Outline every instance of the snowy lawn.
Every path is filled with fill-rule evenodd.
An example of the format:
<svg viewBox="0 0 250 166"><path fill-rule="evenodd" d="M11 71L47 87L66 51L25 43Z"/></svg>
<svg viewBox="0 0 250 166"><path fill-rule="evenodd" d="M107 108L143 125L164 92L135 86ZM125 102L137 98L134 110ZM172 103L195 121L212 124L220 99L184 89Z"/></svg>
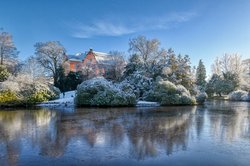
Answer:
<svg viewBox="0 0 250 166"><path fill-rule="evenodd" d="M55 107L59 106L57 107L64 106L74 106L74 103L75 91L68 91L67 93L66 91L64 96L62 92L60 95L60 98L58 99L45 102L41 102L43 103L38 104L38 106L47 107Z"/></svg>

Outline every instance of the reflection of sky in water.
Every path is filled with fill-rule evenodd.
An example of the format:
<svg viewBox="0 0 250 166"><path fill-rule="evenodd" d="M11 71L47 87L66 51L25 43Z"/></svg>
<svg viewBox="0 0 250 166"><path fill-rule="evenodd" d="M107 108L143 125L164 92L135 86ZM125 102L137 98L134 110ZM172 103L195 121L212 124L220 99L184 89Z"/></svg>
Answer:
<svg viewBox="0 0 250 166"><path fill-rule="evenodd" d="M87 108L70 111L48 110L4 111L0 111L0 162L5 165L46 165L53 162L58 165L63 165L97 164L100 162L107 165L119 165L127 163L127 165L153 164L164 165L164 163L179 165L247 165L250 161L250 114L250 103L215 101L217 102L208 102L205 106L189 107L172 107L144 108L137 109L135 108Z"/></svg>

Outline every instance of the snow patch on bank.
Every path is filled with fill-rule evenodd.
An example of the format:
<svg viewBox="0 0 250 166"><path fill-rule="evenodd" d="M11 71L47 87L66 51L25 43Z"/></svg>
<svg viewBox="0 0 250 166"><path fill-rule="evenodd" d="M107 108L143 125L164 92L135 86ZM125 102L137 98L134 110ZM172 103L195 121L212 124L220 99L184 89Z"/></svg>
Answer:
<svg viewBox="0 0 250 166"><path fill-rule="evenodd" d="M161 105L157 102L141 101L138 101L136 105L138 107L157 107Z"/></svg>
<svg viewBox="0 0 250 166"><path fill-rule="evenodd" d="M74 107L74 98L76 93L74 92L76 91L69 91L67 92L63 93L65 94L61 93L60 96L60 98L58 99L45 102L43 102L37 105L37 106L46 107L60 107L64 106L63 107L67 106L67 107L69 106Z"/></svg>

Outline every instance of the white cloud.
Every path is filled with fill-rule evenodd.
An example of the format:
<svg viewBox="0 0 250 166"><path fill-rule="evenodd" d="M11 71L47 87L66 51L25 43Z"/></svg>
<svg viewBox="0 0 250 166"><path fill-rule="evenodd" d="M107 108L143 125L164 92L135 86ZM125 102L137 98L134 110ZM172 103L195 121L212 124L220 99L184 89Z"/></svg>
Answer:
<svg viewBox="0 0 250 166"><path fill-rule="evenodd" d="M118 23L115 21L106 21L104 20L96 21L91 24L81 24L83 23L74 26L73 29L72 37L79 38L91 38L97 36L119 36L140 32L151 30L166 29L170 28L174 25L191 20L194 16L195 18L196 14L191 12L184 12L182 13L172 13L168 15L165 16L148 18L138 19L132 23L133 22L127 23Z"/></svg>
<svg viewBox="0 0 250 166"><path fill-rule="evenodd" d="M125 26L121 25L117 25L113 23L109 22L102 21L98 21L90 25L80 25L77 27L76 28L75 32L73 32L72 36L78 38L90 38L94 36L119 36L132 33L134 32L133 30Z"/></svg>

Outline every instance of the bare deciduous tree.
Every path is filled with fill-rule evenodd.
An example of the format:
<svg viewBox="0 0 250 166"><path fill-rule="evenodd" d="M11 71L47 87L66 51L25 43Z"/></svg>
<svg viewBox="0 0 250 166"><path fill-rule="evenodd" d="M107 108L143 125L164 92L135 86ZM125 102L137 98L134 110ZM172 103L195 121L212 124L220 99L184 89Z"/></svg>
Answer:
<svg viewBox="0 0 250 166"><path fill-rule="evenodd" d="M21 69L21 73L25 74L25 73L30 75L30 77L34 80L45 80L46 76L47 75L45 70L44 67L41 66L39 62L38 62L36 57L32 56L28 57L27 59L24 63Z"/></svg>
<svg viewBox="0 0 250 166"><path fill-rule="evenodd" d="M125 72L126 62L124 58L125 57L125 53L117 51L110 51L109 53L112 57L114 61L114 76L115 78L113 79L118 80L120 80L122 78L123 74L124 70Z"/></svg>
<svg viewBox="0 0 250 166"><path fill-rule="evenodd" d="M7 32L2 31L2 29L0 29L0 59L1 57L0 62L1 66L2 65L4 64L4 60L10 58L17 58L18 52L16 48L11 35Z"/></svg>
<svg viewBox="0 0 250 166"><path fill-rule="evenodd" d="M160 44L160 41L157 39L148 39L144 36L138 36L138 37L131 39L130 38L129 45L129 52L133 54L137 54L143 57L144 62L149 63L156 63L157 58L158 59L161 59L162 57L166 57L166 51L165 49L161 49L159 48Z"/></svg>
<svg viewBox="0 0 250 166"><path fill-rule="evenodd" d="M83 76L87 79L88 79L92 78L96 76L96 71L97 67L96 64L92 64L90 61L86 61L88 62L82 66L82 71L81 69Z"/></svg>
<svg viewBox="0 0 250 166"><path fill-rule="evenodd" d="M57 41L51 41L47 42L44 42L46 43L40 42L35 44L35 52L38 63L46 69L49 74L53 77L54 81L54 85L57 86L59 77L58 72L59 66L63 63L64 59L64 56L66 51L64 47Z"/></svg>
<svg viewBox="0 0 250 166"><path fill-rule="evenodd" d="M217 57L213 65L212 66L212 72L216 74L221 75L223 73L231 72L232 73L239 75L243 72L244 68L243 70L242 60L240 55L236 53L237 54L225 54L221 57L219 58Z"/></svg>
<svg viewBox="0 0 250 166"><path fill-rule="evenodd" d="M239 80L240 88L246 87L248 87L244 85L247 85L246 81L247 79L244 74L246 70L246 67L243 62L240 55L236 53L233 54L225 54L221 57L217 57L213 65L212 66L212 70L213 74L218 74L216 75L222 76L227 73L230 73L237 76ZM247 88L243 88L245 89Z"/></svg>
<svg viewBox="0 0 250 166"><path fill-rule="evenodd" d="M215 62L214 60L214 64L213 62L211 69L212 67L212 73L214 74L221 75L220 61L218 57L216 57Z"/></svg>

